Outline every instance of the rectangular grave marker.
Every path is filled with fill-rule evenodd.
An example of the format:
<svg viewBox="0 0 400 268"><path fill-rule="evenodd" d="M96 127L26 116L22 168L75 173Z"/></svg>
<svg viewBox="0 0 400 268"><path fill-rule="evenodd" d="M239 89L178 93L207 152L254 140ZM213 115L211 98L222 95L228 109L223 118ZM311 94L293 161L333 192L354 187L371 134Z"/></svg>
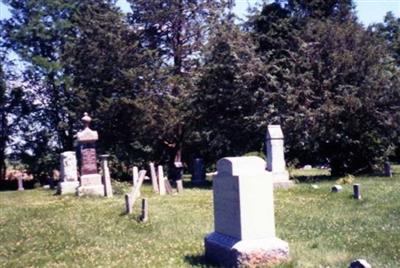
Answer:
<svg viewBox="0 0 400 268"><path fill-rule="evenodd" d="M217 174L213 179L214 211L214 221L215 231L205 237L205 254L208 259L222 266L227 267L255 266L268 265L287 260L289 256L289 250L287 242L281 240L275 236L275 225L273 197L272 173L265 170L265 161L258 157L232 157L219 160L217 164Z"/></svg>

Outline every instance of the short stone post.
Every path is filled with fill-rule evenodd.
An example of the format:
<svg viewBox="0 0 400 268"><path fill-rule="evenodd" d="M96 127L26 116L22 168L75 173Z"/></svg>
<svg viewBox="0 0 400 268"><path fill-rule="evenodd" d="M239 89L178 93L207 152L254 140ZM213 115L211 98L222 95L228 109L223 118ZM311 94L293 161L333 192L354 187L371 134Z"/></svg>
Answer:
<svg viewBox="0 0 400 268"><path fill-rule="evenodd" d="M153 192L158 193L159 193L159 189L158 184L156 172L154 163L152 162L149 163L151 178L152 182Z"/></svg>
<svg viewBox="0 0 400 268"><path fill-rule="evenodd" d="M105 196L108 197L112 197L113 195L111 181L109 169L108 164L108 159L109 155L105 154L104 155L100 155L101 160L102 172L102 181L104 185Z"/></svg>
<svg viewBox="0 0 400 268"><path fill-rule="evenodd" d="M282 261L286 261L289 257L289 248L288 243L276 237L275 232L275 224L273 196L272 173L265 171L265 161L258 157L232 157L220 159L217 163L217 174L213 178L214 212L214 221L215 231L205 237L205 255L207 259L223 267L255 267L274 264Z"/></svg>
<svg viewBox="0 0 400 268"><path fill-rule="evenodd" d="M165 180L164 177L163 167L164 166L160 165L158 167L158 179L159 191L160 195L165 195L166 193L165 183L164 180Z"/></svg>
<svg viewBox="0 0 400 268"><path fill-rule="evenodd" d="M390 162L386 161L384 164L384 170L385 176L390 177L394 176L392 175L392 171L391 167Z"/></svg>
<svg viewBox="0 0 400 268"><path fill-rule="evenodd" d="M191 181L193 185L203 185L206 181L206 175L205 171L204 162L202 158L195 158L193 162L193 171Z"/></svg>
<svg viewBox="0 0 400 268"><path fill-rule="evenodd" d="M60 154L60 180L58 184L57 193L62 195L71 193L76 194L79 185L77 168L77 164L76 153L73 151L66 151Z"/></svg>
<svg viewBox="0 0 400 268"><path fill-rule="evenodd" d="M125 200L126 210L126 214L131 214L133 211L133 199L132 195L128 193L129 194L125 194Z"/></svg>
<svg viewBox="0 0 400 268"><path fill-rule="evenodd" d="M183 193L183 188L184 190L183 185L183 181L181 180L177 180L176 182L177 192L179 193Z"/></svg>
<svg viewBox="0 0 400 268"><path fill-rule="evenodd" d="M293 182L289 180L289 174L286 169L286 165L284 155L284 138L282 130L280 125L268 125L266 137L266 146L267 168L268 171L272 172L272 176L273 184L274 188L287 188L293 185Z"/></svg>
<svg viewBox="0 0 400 268"><path fill-rule="evenodd" d="M353 195L354 199L360 200L361 198L360 184L353 184Z"/></svg>
<svg viewBox="0 0 400 268"><path fill-rule="evenodd" d="M141 212L140 221L145 222L147 222L148 218L148 201L145 197L143 200L142 198L142 205Z"/></svg>
<svg viewBox="0 0 400 268"><path fill-rule="evenodd" d="M19 175L17 179L18 183L18 191L24 191L23 183L23 179L22 175Z"/></svg>

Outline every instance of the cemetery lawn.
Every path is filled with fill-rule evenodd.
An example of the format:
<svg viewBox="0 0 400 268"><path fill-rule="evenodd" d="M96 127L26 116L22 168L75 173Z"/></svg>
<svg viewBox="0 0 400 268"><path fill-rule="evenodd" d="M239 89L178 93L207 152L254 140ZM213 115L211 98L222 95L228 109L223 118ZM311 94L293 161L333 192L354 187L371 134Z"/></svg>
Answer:
<svg viewBox="0 0 400 268"><path fill-rule="evenodd" d="M138 222L137 217L140 212L139 202L135 203L134 214L124 216L124 199L123 194L128 188L127 184L116 183L113 187L117 194L111 199L89 197L61 196L54 196L51 190L37 189L33 190L0 192L0 267L177 267L208 266L203 257L203 239L206 234L213 231L212 200L211 188L186 188L184 194L161 197L151 193L151 185L145 185L141 195L149 199L149 220L146 224ZM352 200L352 185L344 185L342 193L330 193L330 187L334 184L334 180L316 182L318 189L313 189L309 183L301 183L289 190L275 190L275 208L277 236L289 242L291 261L278 267L347 267L350 261L357 258L364 258L374 267L400 267L400 166L396 166L393 178L366 176L356 177L356 183L361 183L362 201ZM297 170L296 175L312 176L318 175L318 171L308 171L308 175Z"/></svg>

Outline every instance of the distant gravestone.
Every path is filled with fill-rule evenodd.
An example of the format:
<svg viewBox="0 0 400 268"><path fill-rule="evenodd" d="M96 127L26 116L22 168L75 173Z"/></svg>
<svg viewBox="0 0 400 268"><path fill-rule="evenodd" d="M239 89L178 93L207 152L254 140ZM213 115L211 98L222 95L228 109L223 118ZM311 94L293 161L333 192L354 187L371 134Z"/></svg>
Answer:
<svg viewBox="0 0 400 268"><path fill-rule="evenodd" d="M361 195L360 184L353 184L353 195L354 199L360 200L361 199Z"/></svg>
<svg viewBox="0 0 400 268"><path fill-rule="evenodd" d="M163 166L159 165L158 168L158 178L159 194L161 195L165 195L166 193L166 189L164 180L166 179L164 177Z"/></svg>
<svg viewBox="0 0 400 268"><path fill-rule="evenodd" d="M67 151L60 154L60 181L58 184L57 193L62 195L63 194L71 194L71 193L75 194L79 185L77 169L77 162L76 155L74 151Z"/></svg>
<svg viewBox="0 0 400 268"><path fill-rule="evenodd" d="M18 191L24 191L23 182L23 178L21 174L20 174L17 179L18 183Z"/></svg>
<svg viewBox="0 0 400 268"><path fill-rule="evenodd" d="M193 162L193 171L191 181L193 185L203 185L206 181L206 175L205 171L204 162L202 158L195 158Z"/></svg>
<svg viewBox="0 0 400 268"><path fill-rule="evenodd" d="M102 180L104 187L104 193L106 197L112 197L113 195L111 181L111 179L108 164L108 159L109 155L105 154L106 155L100 155L101 160L102 164L101 163L102 171Z"/></svg>
<svg viewBox="0 0 400 268"><path fill-rule="evenodd" d="M158 193L159 193L159 189L157 176L156 173L155 166L153 162L151 162L149 163L151 178L153 190L153 192Z"/></svg>
<svg viewBox="0 0 400 268"><path fill-rule="evenodd" d="M132 169L133 175L132 180L133 178L133 186L137 186L136 185L138 181L139 175L139 170L137 166L134 166Z"/></svg>
<svg viewBox="0 0 400 268"><path fill-rule="evenodd" d="M266 148L267 166L267 170L272 172L272 177L274 188L287 188L292 186L293 182L289 180L289 174L286 168L286 164L284 156L284 138L282 130L280 125L268 125L266 137Z"/></svg>
<svg viewBox="0 0 400 268"><path fill-rule="evenodd" d="M390 162L385 162L384 165L384 172L385 176L390 177L394 176L392 175L392 171L391 167Z"/></svg>
<svg viewBox="0 0 400 268"><path fill-rule="evenodd" d="M104 196L104 186L102 183L102 176L98 173L97 164L96 149L95 144L98 139L98 135L97 131L94 131L89 128L89 126L91 119L86 112L82 118L85 128L77 134L77 139L79 144L81 159L81 178L80 176L81 182L80 186L78 189L78 195L97 195Z"/></svg>
<svg viewBox="0 0 400 268"><path fill-rule="evenodd" d="M287 260L289 256L289 248L287 243L275 236L275 225L273 197L272 173L265 171L265 161L258 157L233 157L220 159L217 164L217 174L213 179L214 211L214 221L215 231L205 237L205 254L207 259L224 267L233 267L267 265Z"/></svg>

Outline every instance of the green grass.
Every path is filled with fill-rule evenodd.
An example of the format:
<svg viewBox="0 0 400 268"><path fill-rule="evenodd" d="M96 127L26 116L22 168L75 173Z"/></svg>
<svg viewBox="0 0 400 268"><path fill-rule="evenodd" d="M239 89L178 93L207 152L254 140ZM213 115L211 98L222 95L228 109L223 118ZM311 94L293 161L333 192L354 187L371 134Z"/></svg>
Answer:
<svg viewBox="0 0 400 268"><path fill-rule="evenodd" d="M149 199L149 222L141 223L136 219L140 212L139 202L135 204L134 215L124 215L124 199L122 193L111 199L68 196L54 196L52 191L39 189L20 192L0 192L0 267L177 267L206 266L203 256L203 237L213 230L212 201L212 193L210 189L185 189L184 194L162 197L152 194L150 185L145 185L141 195ZM345 185L342 192L334 194L329 191L334 181L317 182L319 189L314 189L305 183L298 184L292 189L275 191L276 223L278 237L289 242L291 261L279 267L346 267L353 258L365 258L375 267L400 267L400 167L396 167L394 178L374 177L356 177L356 182L361 184L363 200L359 201L351 199L352 185ZM120 193L127 191L127 187L120 184L113 188ZM305 175L301 171L297 176ZM315 170L312 175L319 175Z"/></svg>

